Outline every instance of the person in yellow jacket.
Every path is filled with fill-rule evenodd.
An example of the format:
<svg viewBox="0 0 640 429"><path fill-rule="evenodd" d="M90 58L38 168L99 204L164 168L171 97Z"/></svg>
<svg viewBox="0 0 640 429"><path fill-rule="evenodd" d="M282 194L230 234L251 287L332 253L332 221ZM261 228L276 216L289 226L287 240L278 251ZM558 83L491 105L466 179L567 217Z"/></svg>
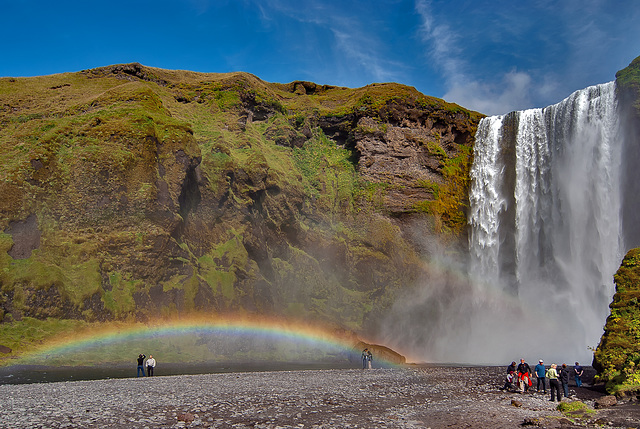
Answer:
<svg viewBox="0 0 640 429"><path fill-rule="evenodd" d="M556 364L551 364L550 368L546 371L546 377L549 381L550 388L551 392L551 401L555 401L555 397L557 396L557 402L560 402L562 397L560 387L560 383L558 379L557 366Z"/></svg>

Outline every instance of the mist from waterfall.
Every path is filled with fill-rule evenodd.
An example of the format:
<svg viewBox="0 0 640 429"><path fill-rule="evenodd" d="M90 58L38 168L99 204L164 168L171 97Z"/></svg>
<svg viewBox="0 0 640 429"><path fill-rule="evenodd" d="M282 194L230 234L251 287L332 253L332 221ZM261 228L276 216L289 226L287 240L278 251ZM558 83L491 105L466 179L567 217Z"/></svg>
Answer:
<svg viewBox="0 0 640 429"><path fill-rule="evenodd" d="M560 103L541 109L532 109L483 119L478 126L471 177L469 223L471 227L469 276L473 283L471 325L478 338L470 343L468 353L486 361L509 361L521 355L569 362L576 360L590 364L591 354L588 348L597 346L608 311L608 305L614 292L613 276L622 258L620 169L622 142L615 99L615 83L611 82L577 91ZM477 349L483 341L487 346Z"/></svg>
<svg viewBox="0 0 640 429"><path fill-rule="evenodd" d="M620 265L626 240L633 245L639 227L628 224L623 229L623 202L627 211L640 206L635 195L627 194L622 202L623 188L629 189L629 163L622 163L623 139L616 97L615 81L577 91L560 103L540 109L531 109L482 119L478 126L470 177L468 255L450 248L435 236L416 231L423 239L428 268L418 285L399 298L381 324L380 333L386 344L406 355L409 361L506 364L523 357L532 364L543 358L546 362L591 364L592 352L600 340L614 290L613 276ZM624 147L625 153L632 153L632 147Z"/></svg>
<svg viewBox="0 0 640 429"><path fill-rule="evenodd" d="M468 254L446 247L435 237L420 231L429 264L425 275L416 286L395 302L391 313L385 316L380 330L385 343L407 355L409 361L470 363L475 364L506 364L523 357L532 364L543 358L546 363L592 363L592 350L598 344L609 311L608 307L614 292L613 276L620 264L625 240L622 236L622 159L623 141L615 92L615 82L579 90L556 105L484 118L478 126L471 170ZM628 201L638 199L626 194L624 202L630 208Z"/></svg>

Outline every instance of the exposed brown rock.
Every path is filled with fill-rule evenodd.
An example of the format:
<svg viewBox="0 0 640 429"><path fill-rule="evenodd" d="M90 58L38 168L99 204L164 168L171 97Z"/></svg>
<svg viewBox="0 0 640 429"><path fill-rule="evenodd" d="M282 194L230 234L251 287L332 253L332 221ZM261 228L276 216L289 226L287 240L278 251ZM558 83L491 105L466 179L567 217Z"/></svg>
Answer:
<svg viewBox="0 0 640 429"><path fill-rule="evenodd" d="M4 232L12 236L13 245L7 253L14 259L25 259L31 256L32 251L40 247L40 242L41 234L37 224L37 219L35 215L29 215L25 220L10 222L8 227Z"/></svg>
<svg viewBox="0 0 640 429"><path fill-rule="evenodd" d="M192 414L188 412L184 413L179 413L177 416L178 421L183 421L187 423L188 424L192 422L195 418L196 417Z"/></svg>
<svg viewBox="0 0 640 429"><path fill-rule="evenodd" d="M617 404L617 399L616 397L612 395L607 395L609 396L604 396L596 399L594 403L594 407L597 408L606 408L614 406Z"/></svg>

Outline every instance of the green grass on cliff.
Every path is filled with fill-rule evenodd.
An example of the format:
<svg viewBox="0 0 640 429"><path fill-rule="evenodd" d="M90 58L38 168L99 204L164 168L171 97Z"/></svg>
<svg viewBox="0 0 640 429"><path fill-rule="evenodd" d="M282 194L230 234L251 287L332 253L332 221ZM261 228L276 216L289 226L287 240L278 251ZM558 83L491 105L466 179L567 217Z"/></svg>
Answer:
<svg viewBox="0 0 640 429"><path fill-rule="evenodd" d="M616 73L616 83L618 91L618 97L622 99L628 99L635 108L636 112L636 117L640 117L640 57L636 57L626 68L621 70Z"/></svg>
<svg viewBox="0 0 640 429"><path fill-rule="evenodd" d="M429 213L434 216L436 230L446 235L456 237L463 231L467 224L466 215L469 180L469 172L472 160L472 147L461 146L457 155L451 158L445 153L440 156L442 165L444 184L426 181L420 185L431 192L433 199L418 203L413 207L416 211Z"/></svg>
<svg viewBox="0 0 640 429"><path fill-rule="evenodd" d="M630 86L635 87L636 91L640 91L640 57L637 57L631 62L629 66L621 70L616 73L616 79L617 83L623 86Z"/></svg>
<svg viewBox="0 0 640 429"><path fill-rule="evenodd" d="M628 252L614 278L616 285L616 292L610 307L611 311L604 328L605 331L594 355L594 365L599 371L598 380L606 382L607 391L613 394L621 395L640 392L640 249L633 249Z"/></svg>
<svg viewBox="0 0 640 429"><path fill-rule="evenodd" d="M304 179L306 193L315 199L316 206L321 212L334 213L342 213L352 211L353 205L354 192L358 184L358 178L354 165L350 162L351 152L337 146L320 133L302 147L293 151L293 158Z"/></svg>

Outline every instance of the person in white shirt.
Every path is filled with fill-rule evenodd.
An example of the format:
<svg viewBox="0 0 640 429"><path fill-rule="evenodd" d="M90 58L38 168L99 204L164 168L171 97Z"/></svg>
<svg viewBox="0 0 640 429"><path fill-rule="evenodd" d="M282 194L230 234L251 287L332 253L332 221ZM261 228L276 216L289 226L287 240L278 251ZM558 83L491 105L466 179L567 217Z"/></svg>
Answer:
<svg viewBox="0 0 640 429"><path fill-rule="evenodd" d="M147 371L147 375L149 376L153 376L154 369L156 365L156 361L151 354L150 356L149 354L149 359L147 359L146 363Z"/></svg>

